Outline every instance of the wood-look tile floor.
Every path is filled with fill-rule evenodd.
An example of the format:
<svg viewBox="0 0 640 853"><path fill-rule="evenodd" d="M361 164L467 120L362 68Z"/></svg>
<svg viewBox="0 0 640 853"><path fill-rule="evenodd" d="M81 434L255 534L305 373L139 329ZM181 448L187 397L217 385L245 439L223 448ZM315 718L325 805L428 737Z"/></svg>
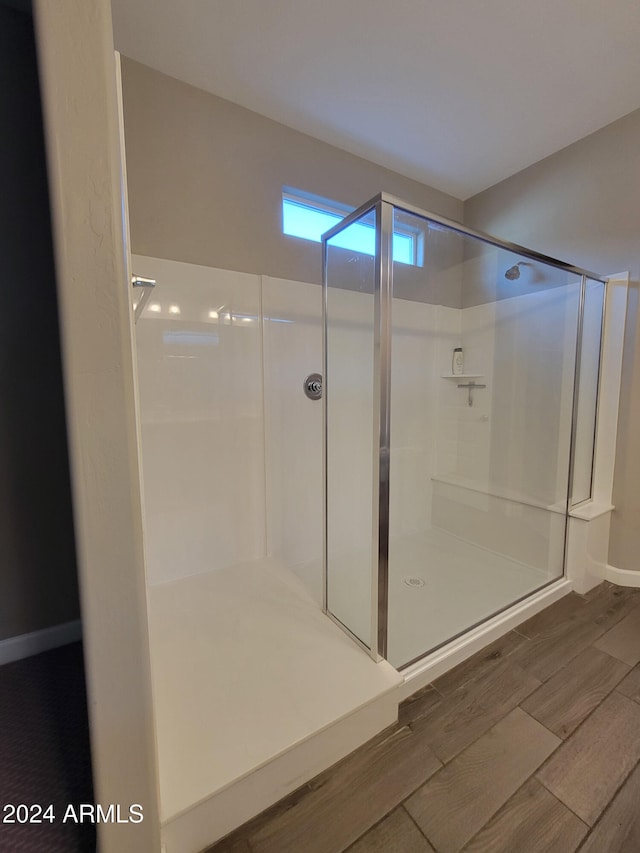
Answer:
<svg viewBox="0 0 640 853"><path fill-rule="evenodd" d="M569 594L402 703L397 724L213 847L209 853L411 853L573 853L640 853L640 591L603 584L585 596Z"/></svg>

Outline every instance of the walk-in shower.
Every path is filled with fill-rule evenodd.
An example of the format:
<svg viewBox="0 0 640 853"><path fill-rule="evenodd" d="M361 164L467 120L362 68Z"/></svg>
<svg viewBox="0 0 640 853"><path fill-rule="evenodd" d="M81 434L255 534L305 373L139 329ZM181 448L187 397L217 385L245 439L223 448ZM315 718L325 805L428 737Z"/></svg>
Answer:
<svg viewBox="0 0 640 853"><path fill-rule="evenodd" d="M377 658L387 658L396 668L407 665L561 577L564 573L569 508L591 497L594 444L605 285L599 276L488 237L381 193L324 235L324 609ZM394 261L394 248L401 240L403 261Z"/></svg>
<svg viewBox="0 0 640 853"><path fill-rule="evenodd" d="M139 255L132 257L139 426L144 494L145 559L163 837L169 849L201 851L211 840L212 825L221 836L397 720L398 702L574 587L584 593L605 576L615 444L602 442L608 431L614 442L621 354L612 359L612 342L621 343L627 287L608 281L601 390L598 394L604 285L593 276L489 239L382 195L346 219L325 241L325 285ZM333 622L338 622L369 651L365 654ZM592 480L596 415L598 430L595 476ZM515 265L521 274L516 280L504 276ZM135 311L142 293L154 294Z"/></svg>

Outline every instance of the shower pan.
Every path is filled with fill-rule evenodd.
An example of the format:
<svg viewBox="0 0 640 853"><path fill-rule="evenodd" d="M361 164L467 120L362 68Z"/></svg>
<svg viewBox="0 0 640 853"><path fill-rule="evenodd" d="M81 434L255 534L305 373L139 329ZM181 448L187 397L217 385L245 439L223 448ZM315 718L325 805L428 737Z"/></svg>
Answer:
<svg viewBox="0 0 640 853"><path fill-rule="evenodd" d="M606 284L602 277L474 231L381 193L323 236L324 414L324 611L372 655L402 669L562 577L565 569L569 509L591 498L599 370ZM403 253L394 261L394 247L401 245ZM451 365L454 349L458 354L455 373Z"/></svg>

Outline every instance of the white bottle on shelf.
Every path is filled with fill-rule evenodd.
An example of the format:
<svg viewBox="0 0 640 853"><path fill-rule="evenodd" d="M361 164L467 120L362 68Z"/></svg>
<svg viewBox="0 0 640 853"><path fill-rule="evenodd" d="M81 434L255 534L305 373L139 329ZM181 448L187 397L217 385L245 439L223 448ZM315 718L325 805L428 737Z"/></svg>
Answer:
<svg viewBox="0 0 640 853"><path fill-rule="evenodd" d="M457 347L453 349L452 366L452 375L463 375L464 371L464 356L462 347Z"/></svg>

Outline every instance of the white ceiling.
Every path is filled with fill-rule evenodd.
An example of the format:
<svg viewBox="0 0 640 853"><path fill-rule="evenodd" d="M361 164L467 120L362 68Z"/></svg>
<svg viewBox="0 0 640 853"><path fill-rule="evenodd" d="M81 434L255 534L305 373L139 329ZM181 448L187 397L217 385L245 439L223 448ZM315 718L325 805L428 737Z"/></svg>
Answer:
<svg viewBox="0 0 640 853"><path fill-rule="evenodd" d="M301 0L112 0L116 48L127 56L299 130L464 199L640 107L640 0Z"/></svg>

